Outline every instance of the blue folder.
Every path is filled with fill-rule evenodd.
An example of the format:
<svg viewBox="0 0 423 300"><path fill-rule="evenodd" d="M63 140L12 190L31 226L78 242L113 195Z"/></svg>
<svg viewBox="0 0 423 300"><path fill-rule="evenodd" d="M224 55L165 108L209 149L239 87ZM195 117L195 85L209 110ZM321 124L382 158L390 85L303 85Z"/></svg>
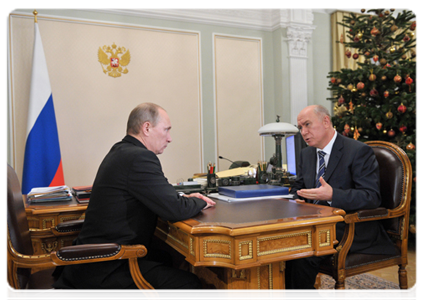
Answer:
<svg viewBox="0 0 423 300"><path fill-rule="evenodd" d="M245 198L258 197L269 196L288 195L289 191L289 187L285 187L263 184L259 184L257 185L249 185L231 186L219 187L218 190L219 194L234 198Z"/></svg>

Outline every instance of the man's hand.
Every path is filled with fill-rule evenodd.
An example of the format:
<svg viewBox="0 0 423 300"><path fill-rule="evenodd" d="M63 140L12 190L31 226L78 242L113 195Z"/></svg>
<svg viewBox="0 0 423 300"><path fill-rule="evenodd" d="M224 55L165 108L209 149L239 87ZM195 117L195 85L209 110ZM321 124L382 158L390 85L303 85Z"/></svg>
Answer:
<svg viewBox="0 0 423 300"><path fill-rule="evenodd" d="M195 197L200 199L206 202L207 203L206 207L203 208L203 210L213 206L216 204L214 201L207 197L202 194L198 193L191 193L193 194L185 195L185 197Z"/></svg>
<svg viewBox="0 0 423 300"><path fill-rule="evenodd" d="M317 200L324 201L332 201L333 191L332 187L328 184L326 182L323 178L324 177L320 177L319 181L320 181L321 185L319 188L307 189L302 189L297 191L297 195L307 199Z"/></svg>

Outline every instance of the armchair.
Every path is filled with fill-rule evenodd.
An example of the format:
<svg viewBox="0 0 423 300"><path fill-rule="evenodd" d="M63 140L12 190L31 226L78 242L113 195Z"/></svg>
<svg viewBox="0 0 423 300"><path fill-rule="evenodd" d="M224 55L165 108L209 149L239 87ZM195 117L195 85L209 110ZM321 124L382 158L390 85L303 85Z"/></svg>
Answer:
<svg viewBox="0 0 423 300"><path fill-rule="evenodd" d="M33 255L33 250L31 240L31 233L29 229L19 182L16 173L12 167L8 165L7 226L8 224L7 245L7 276L10 286L16 289L39 289L52 288L55 279L52 275L55 267L75 264L99 262L121 259L127 259L130 267L130 271L133 279L138 288L143 289L154 289L143 277L139 269L137 258L144 257L147 253L147 249L142 245L95 244L89 245L81 245L64 247L49 254L39 255ZM57 227L35 232L34 234L56 236L73 234L80 229L82 221L73 221L59 224Z"/></svg>
<svg viewBox="0 0 423 300"><path fill-rule="evenodd" d="M321 265L320 272L331 276L336 280L335 289L345 289L345 278L351 276L391 266L398 265L399 285L401 289L408 289L408 284L406 266L408 262L407 254L408 248L408 233L412 178L412 169L410 161L404 151L396 145L388 142L378 141L370 141L365 143L369 145L373 148L379 164L380 174L380 188L382 200L381 208L367 210L363 210L348 214L344 217L346 225L345 232L343 237L336 249L338 252L328 259ZM348 253L354 238L355 223L372 221L379 220L383 223L385 229L395 242L396 255L374 255L354 253Z"/></svg>

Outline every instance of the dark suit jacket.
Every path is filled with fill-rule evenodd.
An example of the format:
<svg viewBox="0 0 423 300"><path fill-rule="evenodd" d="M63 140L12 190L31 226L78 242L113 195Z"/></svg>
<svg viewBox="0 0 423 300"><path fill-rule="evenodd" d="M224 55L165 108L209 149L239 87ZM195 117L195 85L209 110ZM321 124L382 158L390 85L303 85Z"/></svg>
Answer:
<svg viewBox="0 0 423 300"><path fill-rule="evenodd" d="M333 189L333 196L331 206L343 209L347 212L356 211L362 209L371 209L379 207L381 203L381 198L379 188L379 169L377 160L371 147L363 143L336 133L337 134L326 170L325 176L325 180ZM354 241L350 251L355 252L377 254L394 254L394 246L383 227L379 222L367 222L356 225ZM297 179L291 191L298 198L296 191L303 188L309 189L315 187L317 158L315 147L307 147L301 150L299 168L297 171ZM337 223L337 240L341 239L345 228L344 223Z"/></svg>
<svg viewBox="0 0 423 300"><path fill-rule="evenodd" d="M157 217L171 221L177 221L190 218L196 215L206 206L206 202L195 197L188 198L179 195L164 176L159 159L154 153L150 151L138 140L128 135L122 141L115 144L106 156L100 166L94 182L91 196L87 210L83 227L76 240L75 244L116 243L126 245L141 244L145 245L148 251L156 227ZM70 266L65 268L60 278L55 284L55 288L126 288L133 284L130 274L127 261L114 261L108 262ZM149 263L147 258L139 262L141 268L145 271Z"/></svg>

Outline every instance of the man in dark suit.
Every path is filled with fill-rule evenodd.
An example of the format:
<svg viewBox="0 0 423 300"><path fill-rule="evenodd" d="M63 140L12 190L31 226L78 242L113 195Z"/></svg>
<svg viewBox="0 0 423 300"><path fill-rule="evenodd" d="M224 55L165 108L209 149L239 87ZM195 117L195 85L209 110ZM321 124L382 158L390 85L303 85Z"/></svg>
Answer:
<svg viewBox="0 0 423 300"><path fill-rule="evenodd" d="M301 111L297 118L298 127L304 140L309 145L301 151L299 167L297 171L297 179L291 190L298 202L305 202L341 208L347 212L363 209L371 209L379 207L381 203L381 198L379 188L379 167L372 148L365 144L337 133L333 128L328 110L319 104L307 107ZM379 222L366 222L366 224L356 224L354 240L350 252L376 254L394 254L394 245ZM292 289L312 289L321 263L326 257L311 257L286 262L286 287ZM342 240L345 224L337 223L337 239Z"/></svg>
<svg viewBox="0 0 423 300"><path fill-rule="evenodd" d="M134 108L129 117L127 127L127 135L119 142L114 145L101 164L95 179L83 227L75 242L77 244L116 243L125 245L142 244L147 247L148 255L139 260L139 267L145 279L156 289L187 289L200 288L201 284L196 276L188 272L174 268L157 260L157 255L150 247L158 217L171 221L178 221L192 217L216 203L199 193L183 196L179 195L164 176L158 157L171 141L170 131L171 127L170 120L165 110L159 106L151 103L144 103ZM58 288L117 289L136 288L129 271L128 261L111 261L98 263L66 266L54 287Z"/></svg>

